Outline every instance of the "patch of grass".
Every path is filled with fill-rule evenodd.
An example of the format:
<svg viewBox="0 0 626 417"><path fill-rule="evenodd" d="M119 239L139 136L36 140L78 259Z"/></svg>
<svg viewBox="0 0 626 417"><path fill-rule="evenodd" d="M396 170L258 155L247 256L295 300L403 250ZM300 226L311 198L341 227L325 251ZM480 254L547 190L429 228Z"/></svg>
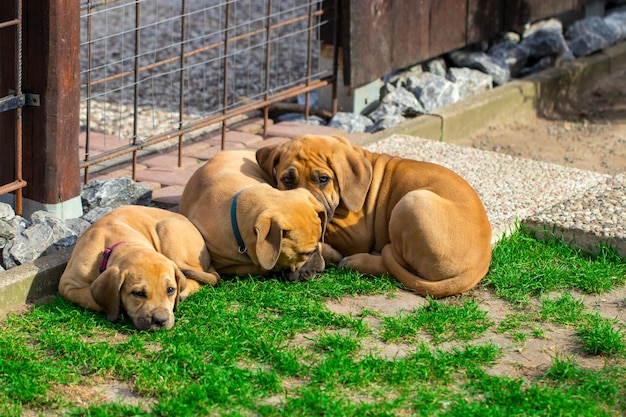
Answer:
<svg viewBox="0 0 626 417"><path fill-rule="evenodd" d="M508 314L499 324L497 329L498 333L508 333L515 342L522 343L526 341L529 337L542 338L544 337L544 333L538 322L538 318L536 313L518 313L514 314Z"/></svg>
<svg viewBox="0 0 626 417"><path fill-rule="evenodd" d="M479 370L469 380L465 387L468 392L468 400L456 404L451 410L450 415L497 416L507 415L534 416L568 415L585 416L608 416L612 415L605 404L615 405L614 398L607 398L606 402L600 401L594 395L573 395L572 386L558 387L547 384L526 382L520 379L501 377L492 377ZM578 394L582 394L581 391L576 390Z"/></svg>
<svg viewBox="0 0 626 417"><path fill-rule="evenodd" d="M451 340L469 340L482 333L493 324L487 317L487 313L479 308L478 304L473 300L467 299L461 307L445 301L439 301L428 297L428 305L418 309L413 313L384 318L383 340L388 341L394 341L400 339L409 339L417 337L420 330L424 331L432 337L435 344Z"/></svg>
<svg viewBox="0 0 626 417"><path fill-rule="evenodd" d="M609 246L601 246L596 255L568 246L560 239L550 238L545 241L539 241L523 230L512 234L498 243L494 249L490 270L481 285L494 289L497 295L514 303L527 304L531 298L557 290L574 289L589 293L603 293L626 283L626 264Z"/></svg>
<svg viewBox="0 0 626 417"><path fill-rule="evenodd" d="M574 398L578 398L585 402L587 398L597 398L597 404L590 404L603 411L599 415L609 415L608 410L620 411L622 416L626 411L626 386L624 382L626 378L626 368L617 366L610 366L597 370L585 369L570 358L561 358L557 357L546 373L543 382L553 388L557 388L570 395Z"/></svg>
<svg viewBox="0 0 626 417"><path fill-rule="evenodd" d="M116 323L108 323L103 315L83 310L59 297L20 316L11 316L0 324L0 415L137 416L253 415L274 416L300 416L323 415L341 416L452 415L617 415L626 413L626 367L623 362L623 323L593 314L571 296L541 300L541 310L510 315L498 325L472 296L433 300L412 312L391 317L367 310L356 316L336 314L325 305L328 300L363 294L390 295L400 284L383 277L368 277L348 271L330 269L318 278L306 283L290 283L256 277L230 278L217 287L206 287L180 304L174 329L162 332L136 331L125 317ZM557 358L543 378L535 381L489 375L488 370L501 359L502 351L498 345L475 341L496 323L498 331L516 335L521 343L526 337L539 337L541 322L574 327L587 351L608 356L618 365L594 371ZM547 292L521 283L496 283L503 254L496 254L487 286L506 290L515 305ZM553 251L553 244L523 243L534 248L506 255L510 270L530 263L528 258L552 255L551 265L564 265L569 262ZM89 393L109 383L130 387L129 398L113 399ZM605 277L617 273L623 262L608 259L598 268ZM572 263L591 262L587 256L573 253ZM384 351L399 340L402 348L397 354ZM528 235L510 237L515 242L526 241ZM82 389L86 392L78 402L75 393ZM531 270L529 276L542 273Z"/></svg>
<svg viewBox="0 0 626 417"><path fill-rule="evenodd" d="M543 299L540 315L545 319L555 323L567 325L575 325L580 323L585 320L586 308L582 301L574 299L572 295L568 293L564 293L559 298L549 299Z"/></svg>
<svg viewBox="0 0 626 417"><path fill-rule="evenodd" d="M625 335L623 329L616 327L618 324L617 320L603 318L596 314L588 317L587 321L578 327L578 336L583 340L583 349L588 352L593 354L612 355L619 355L623 356L626 352Z"/></svg>
<svg viewBox="0 0 626 417"><path fill-rule="evenodd" d="M625 335L623 330L616 319L609 319L601 317L598 313L589 313L581 300L576 300L571 294L565 293L561 297L550 300L544 300L542 305L541 314L545 319L558 324L572 325L577 329L577 333L582 342L582 348L589 353L596 355L600 354L609 355L624 355L626 351Z"/></svg>

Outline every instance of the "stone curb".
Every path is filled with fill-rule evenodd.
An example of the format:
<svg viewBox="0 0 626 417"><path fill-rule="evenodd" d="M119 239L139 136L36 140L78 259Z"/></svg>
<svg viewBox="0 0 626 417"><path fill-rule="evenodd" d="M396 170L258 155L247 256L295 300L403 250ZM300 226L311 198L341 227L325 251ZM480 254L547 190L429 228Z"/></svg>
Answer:
<svg viewBox="0 0 626 417"><path fill-rule="evenodd" d="M514 81L490 91L478 94L467 99L441 109L434 113L416 118L356 141L358 145L364 146L396 134L407 135L453 143L462 136L469 135L472 131L484 128L495 121L502 122L508 121L533 111L545 112L551 110L559 100L573 94L578 90L599 77L604 77L626 68L626 42L594 55L577 59L560 67L547 70L521 80ZM71 254L71 247L51 255L43 257L31 263L0 272L0 319L9 312L56 293L60 277Z"/></svg>

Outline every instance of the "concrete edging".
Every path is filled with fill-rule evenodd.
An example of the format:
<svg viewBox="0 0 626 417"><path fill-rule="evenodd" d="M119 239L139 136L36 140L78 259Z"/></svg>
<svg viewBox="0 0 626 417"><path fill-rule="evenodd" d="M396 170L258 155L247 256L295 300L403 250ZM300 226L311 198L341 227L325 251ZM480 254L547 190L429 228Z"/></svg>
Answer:
<svg viewBox="0 0 626 417"><path fill-rule="evenodd" d="M558 68L549 69L521 80L517 80L438 110L434 113L416 118L364 138L357 143L362 146L381 140L395 134L409 135L452 143L473 131L488 127L491 123L513 120L531 112L549 112L561 99L572 96L591 82L599 78L616 73L626 68L626 43L622 43L599 53L567 63ZM0 320L9 312L27 304L35 303L39 299L56 293L60 277L71 254L71 247L51 255L42 257L31 263L0 272Z"/></svg>

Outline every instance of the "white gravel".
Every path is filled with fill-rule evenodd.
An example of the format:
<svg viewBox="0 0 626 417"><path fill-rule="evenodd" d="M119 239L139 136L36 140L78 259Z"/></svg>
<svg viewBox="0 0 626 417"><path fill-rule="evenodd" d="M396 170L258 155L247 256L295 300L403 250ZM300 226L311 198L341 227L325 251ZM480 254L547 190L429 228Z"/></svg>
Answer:
<svg viewBox="0 0 626 417"><path fill-rule="evenodd" d="M589 219L573 215L578 212L566 210L577 201L582 201L576 207L586 206L586 202L594 197L599 186L603 190L615 181L611 176L594 172L577 169L466 147L404 135L394 135L388 138L364 147L373 152L390 154L412 159L437 163L451 169L467 180L475 189L484 203L494 231L494 241L513 228L520 222L530 218L541 218L540 222L548 227L552 225L555 217L570 219L574 222L589 222ZM622 177L620 197L615 197L616 206L624 207L624 186L626 179ZM604 213L603 208L595 205L597 217ZM620 216L621 227L624 231L624 217Z"/></svg>

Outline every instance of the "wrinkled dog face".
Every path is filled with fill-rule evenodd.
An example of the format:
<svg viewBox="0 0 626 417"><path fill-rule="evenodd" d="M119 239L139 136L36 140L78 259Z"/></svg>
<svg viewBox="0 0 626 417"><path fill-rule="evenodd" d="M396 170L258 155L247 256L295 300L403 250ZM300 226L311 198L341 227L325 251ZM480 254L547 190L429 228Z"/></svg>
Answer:
<svg viewBox="0 0 626 417"><path fill-rule="evenodd" d="M280 245L280 252L274 270L281 272L284 279L291 281L302 281L310 279L326 267L321 252L321 243L327 220L326 212L323 206L305 189L286 191L282 207L273 215L280 218L280 223L282 231L282 239Z"/></svg>
<svg viewBox="0 0 626 417"><path fill-rule="evenodd" d="M175 267L170 262L158 262L147 265L142 263L141 267L132 266L128 273L120 291L121 305L137 329L144 330L166 330L172 328L175 321L174 314L178 292Z"/></svg>
<svg viewBox="0 0 626 417"><path fill-rule="evenodd" d="M372 179L372 167L368 160L361 154L355 151L350 143L345 139L337 137L305 135L277 145L265 147L258 150L256 155L259 165L269 174L273 176L279 189L285 190L304 188L311 192L319 202L323 204L330 220L342 201L349 211L359 211L362 207Z"/></svg>

